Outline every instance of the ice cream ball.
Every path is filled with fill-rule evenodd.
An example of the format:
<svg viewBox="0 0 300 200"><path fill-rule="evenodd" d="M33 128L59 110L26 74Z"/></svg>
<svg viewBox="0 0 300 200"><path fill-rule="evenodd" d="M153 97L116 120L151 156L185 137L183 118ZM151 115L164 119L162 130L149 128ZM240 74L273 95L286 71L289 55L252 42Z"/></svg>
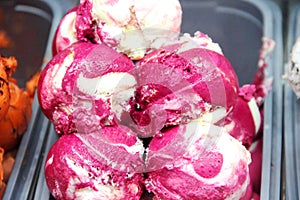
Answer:
<svg viewBox="0 0 300 200"><path fill-rule="evenodd" d="M210 123L196 121L188 123L186 126L189 131L195 132L193 139L194 143L190 144L181 158L174 159L173 163L168 162L164 167L148 172L148 177L145 182L146 189L154 194L154 199L224 199L240 199L244 197L250 184L250 179L248 166L251 161L250 153L241 143L227 133L226 129L209 124ZM158 146L152 151L159 153L163 148L168 148L168 144L163 143L160 147L157 140L152 140L149 145L150 152L152 146ZM168 155L159 159L169 159ZM172 151L176 151L175 147Z"/></svg>
<svg viewBox="0 0 300 200"><path fill-rule="evenodd" d="M51 148L47 156L44 170L45 172L46 182L51 193L56 199L102 199L122 200L129 199L140 199L143 191L143 186L142 181L143 177L142 173L143 167L143 163L142 156L144 149L142 142L137 139L135 135L131 134L129 129L120 126L118 127L105 127L100 132L86 133L83 134L77 133L61 136L55 144Z"/></svg>
<svg viewBox="0 0 300 200"><path fill-rule="evenodd" d="M113 125L115 116L127 105L125 105L134 92L136 81L133 73L135 67L132 61L124 55L102 44L82 43L76 43L55 56L51 60L44 69L41 74L38 86L38 97L41 108L44 114L52 121L55 126L56 130L59 134L69 134L77 131L88 132L92 129L98 129L102 126L107 125Z"/></svg>
<svg viewBox="0 0 300 200"><path fill-rule="evenodd" d="M238 82L237 77L231 65L224 55L210 49L200 46L193 41L184 41L180 40L171 44L152 51L148 54L136 64L137 69L136 74L138 82L137 87L140 91L135 95L135 103L139 105L139 109L135 112L146 111L153 108L153 105L161 105L161 110L165 110L162 114L166 115L166 125L176 125L182 123L187 123L189 120L198 118L208 112L212 112L218 109L224 111L221 118L226 116L229 111L231 111L236 102L238 89ZM190 45L186 42L192 42L195 45Z"/></svg>
<svg viewBox="0 0 300 200"><path fill-rule="evenodd" d="M180 34L180 29L182 14L181 6L178 0L160 0L148 1L144 0L138 1L128 0L124 1L96 0L84 0L78 5L76 23L77 38L82 41L85 41L97 43L103 43L125 54L133 60L138 60L142 58L149 49L155 48L166 41L167 39L176 37Z"/></svg>

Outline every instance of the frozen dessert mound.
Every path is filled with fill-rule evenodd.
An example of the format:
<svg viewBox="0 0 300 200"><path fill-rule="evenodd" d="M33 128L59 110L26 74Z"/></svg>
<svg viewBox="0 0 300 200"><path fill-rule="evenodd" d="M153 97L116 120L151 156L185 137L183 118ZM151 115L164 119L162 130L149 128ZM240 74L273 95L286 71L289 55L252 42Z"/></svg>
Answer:
<svg viewBox="0 0 300 200"><path fill-rule="evenodd" d="M76 132L89 132L93 129L107 125L113 125L115 116L119 111L123 109L124 105L133 94L134 89L136 82L133 72L135 67L132 61L124 55L119 53L103 44L81 43L77 43L58 54L47 64L41 75L38 88L38 97L41 108L45 115L54 123L56 130L59 134L68 134Z"/></svg>
<svg viewBox="0 0 300 200"><path fill-rule="evenodd" d="M145 120L141 120L148 112L160 113L155 116L161 117L165 115L165 123L160 129L166 126L172 126L184 123L188 123L191 120L199 118L205 113L214 111L215 109L224 108L223 118L231 110L236 101L237 95L237 81L236 76L231 66L224 56L209 50L200 48L195 48L180 52L181 43L174 45L163 47L148 54L137 63L138 88L135 94L134 105L138 105L139 109L132 110L131 116L136 124L145 126ZM150 131L145 129L143 135ZM158 85L150 84L153 82Z"/></svg>
<svg viewBox="0 0 300 200"><path fill-rule="evenodd" d="M143 149L143 145L141 141L136 138L136 136L131 134L129 130L124 127L104 127L101 131L92 133L63 135L51 148L48 154L45 166L45 171L46 181L52 195L57 199L96 199L119 200L134 199L139 200L143 191L143 177L141 171L143 167L142 157Z"/></svg>
<svg viewBox="0 0 300 200"><path fill-rule="evenodd" d="M42 72L38 87L38 98L42 111L53 124L60 138L50 149L45 166L46 181L51 194L57 199L136 199L141 199L146 190L156 199L235 199L246 200L258 197L260 180L256 170L260 170L261 143L255 146L258 135L262 129L262 106L264 98L270 90L273 82L266 75L267 56L274 46L273 40L264 38L259 63L259 67L252 84L239 87L237 75L218 44L213 42L209 36L198 31L191 35L186 33L179 37L182 11L178 0L133 1L81 0L79 5L68 11L59 24L52 44L53 57ZM255 162L251 164L251 156Z"/></svg>
<svg viewBox="0 0 300 200"><path fill-rule="evenodd" d="M141 1L128 0L124 1L114 1L84 0L76 7L70 10L61 21L55 38L53 51L54 55L62 50L66 47L74 42L79 41L97 43L103 43L115 49L119 52L124 53L133 60L138 60L144 56L149 50L162 44L168 39L177 37L180 33L181 17L182 13L180 4L178 0L148 1L143 0Z"/></svg>
<svg viewBox="0 0 300 200"><path fill-rule="evenodd" d="M184 134L178 130L173 133L165 132L163 136L156 135L145 149L144 145L131 130L124 126L112 127L105 127L98 132L81 134L77 133L61 136L51 148L47 156L45 167L46 181L52 195L58 199L80 199L84 196L93 199L140 199L145 187L150 192L154 193L154 199L243 199L250 186L249 171L248 166L251 161L250 154L243 145L228 134L224 128L218 127L209 123L197 120L184 125L180 125L180 130L185 130ZM179 148L176 134L187 137L190 143L184 148ZM173 141L177 144L178 149L171 145ZM174 159L170 162L172 155Z"/></svg>
<svg viewBox="0 0 300 200"><path fill-rule="evenodd" d="M250 154L241 143L228 134L224 128L219 127L206 123L200 123L196 121L188 124L185 126L194 126L193 130L197 132L194 136L194 143L187 148L185 153L182 158L174 161L174 163L158 170L154 171L148 173L148 177L145 182L146 189L154 193L154 199L228 199L242 199L245 194L250 183L248 166L251 161ZM158 140L152 140L149 145L150 152L153 145L157 145ZM214 143L213 147L205 146Z"/></svg>
<svg viewBox="0 0 300 200"><path fill-rule="evenodd" d="M10 82L9 85L10 96L11 96L9 107L5 117L0 120L0 146L7 150L14 149L12 148L16 147L27 127L29 123L31 117L32 109L31 111L32 100L27 92L17 86L14 82Z"/></svg>
<svg viewBox="0 0 300 200"><path fill-rule="evenodd" d="M38 97L43 112L53 122L58 133L62 135L53 149L65 148L61 142L68 139L79 141L78 146L84 144L91 151L98 151L93 161L98 166L106 165L104 171L113 170L131 172L138 175L140 179L136 198L140 198L144 187L154 195L154 199L180 198L185 199L196 198L196 193L200 195L197 199L207 199L211 196L216 199L249 199L252 194L252 183L256 193L259 180L253 174L249 174L250 154L248 150L261 129L262 121L260 106L265 93L259 93L265 76L257 76L257 82L239 88L237 78L234 70L217 45L212 45L208 37L197 32L192 40L198 40L197 45L190 44L191 36L187 39L183 38L151 51L138 61L134 62L126 56L103 44L80 42L73 44L54 56L42 72L38 89ZM84 178L75 183L73 175L73 167L66 164L66 160L61 161L62 154L56 149L54 153L49 153L45 170L48 186L52 194L59 199L69 194L71 199L80 198L81 190L86 195L106 195L107 193L95 188L102 188L90 178ZM138 153L125 162L126 152L120 153L110 149L115 146L113 137L124 131L130 134L134 141L139 141ZM119 195L124 189L112 187L111 194L117 193L117 197L104 196L108 199L123 199ZM184 184L187 179L193 181L193 185L199 185L198 190L190 185L183 185L181 190L172 183ZM126 141L122 135L118 141L127 152ZM110 176L122 182L125 176L116 173ZM76 147L81 159L85 159L86 153L79 153L84 150ZM92 170L86 162L79 167L88 171ZM63 165L72 170L64 169L65 175L57 171ZM100 132L110 129L108 138ZM77 164L76 156L72 154L69 158ZM92 177L99 181L100 174L96 173ZM234 154L234 159L229 160L229 154ZM75 177L87 177L80 174ZM56 156L58 161L52 162ZM146 178L145 186L142 182ZM62 184L59 188L55 184ZM59 162L65 162L60 166Z"/></svg>
<svg viewBox="0 0 300 200"><path fill-rule="evenodd" d="M44 113L54 124L58 133L63 133L67 134L75 132L79 129L88 129L94 127L101 127L118 123L128 126L138 132L141 137L147 137L152 136L165 126L176 125L198 118L205 113L221 108L224 110L223 117L232 109L237 99L238 83L236 75L228 60L222 55L214 51L198 47L186 48L188 43L180 41L153 51L139 61L135 63L124 55L103 44L81 43L74 44L55 56L47 65L41 76L38 89L39 102ZM89 125L77 119L85 118Z"/></svg>
<svg viewBox="0 0 300 200"><path fill-rule="evenodd" d="M170 73L174 71L174 72L183 77L183 79L190 83L191 87L205 102L209 102L213 106L217 106L225 108L227 111L231 110L236 101L237 96L238 84L236 73L225 56L213 50L200 46L190 45L195 43L192 41L181 41L184 39L180 39L178 42L162 47L149 53L138 63L137 67L144 65L150 67L158 63L168 68L171 72L165 70L166 72L165 76L173 75ZM178 86L185 89L185 84Z"/></svg>

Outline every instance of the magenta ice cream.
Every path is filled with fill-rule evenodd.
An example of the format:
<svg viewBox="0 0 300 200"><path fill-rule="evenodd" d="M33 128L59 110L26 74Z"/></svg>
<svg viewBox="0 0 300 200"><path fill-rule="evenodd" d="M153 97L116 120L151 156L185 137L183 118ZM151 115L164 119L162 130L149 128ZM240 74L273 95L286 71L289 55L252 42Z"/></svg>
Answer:
<svg viewBox="0 0 300 200"><path fill-rule="evenodd" d="M191 120L201 117L205 114L214 112L216 110L223 110L222 116L217 116L220 118L225 117L227 112L231 111L236 102L238 83L236 75L232 67L228 61L223 55L209 49L198 45L194 46L189 45L189 42L194 43L193 41L178 41L171 44L152 51L142 59L136 63L136 72L137 88L134 96L130 101L130 111L122 113L120 120L139 133L141 137L149 137L159 133L160 130L166 127L187 123ZM125 120L130 118L130 122Z"/></svg>
<svg viewBox="0 0 300 200"><path fill-rule="evenodd" d="M194 41L182 42L180 41L153 51L145 56L138 64L137 66L141 75L140 80L149 79L147 76L151 76L151 74L143 73L143 71L151 67L159 66L163 66L168 69L163 69L167 76L175 74L185 80L183 84L182 88L178 89L174 86L178 80L178 79L171 77L167 86L176 88L174 90L185 90L185 82L190 84L189 89L193 90L196 95L203 101L209 103L213 109L216 107L221 107L228 111L230 111L236 102L238 87L238 82L236 74L230 63L225 56L210 49L204 48L201 46L189 46ZM157 80L161 77L157 76Z"/></svg>
<svg viewBox="0 0 300 200"><path fill-rule="evenodd" d="M95 132L86 134L79 134L63 135L51 148L48 154L45 166L45 175L47 184L52 195L57 199L71 200L80 199L97 199L117 200L134 199L139 200L143 191L143 177L141 173L136 173L136 171L140 171L143 166L142 156L143 150L143 143L133 135L125 127L108 127L103 129L99 132Z"/></svg>
<svg viewBox="0 0 300 200"><path fill-rule="evenodd" d="M196 47L191 45L195 43L188 38L184 41L178 41L153 51L134 64L128 57L102 44L95 44L82 42L72 45L54 57L47 65L41 76L38 91L40 104L44 113L54 124L58 133L72 133L81 128L88 130L93 127L97 128L118 123L130 127L141 137L151 137L158 133L162 128L189 122L215 110L223 110L223 117L231 110L236 102L238 84L236 75L228 60L223 55L208 48L212 44L208 36L202 35L206 45L196 43Z"/></svg>
<svg viewBox="0 0 300 200"><path fill-rule="evenodd" d="M218 127L210 124L196 121L186 125L187 129L195 131L193 143L187 148L181 159L174 160L173 164L167 164L164 168L148 173L148 177L145 184L148 191L154 192L154 199L236 199L240 199L245 195L250 182L248 166L251 161L250 153L246 150L244 146L228 134L224 128ZM165 143L157 144L161 140L157 139L150 142L149 151L156 151L167 146Z"/></svg>
<svg viewBox="0 0 300 200"><path fill-rule="evenodd" d="M143 57L147 51L161 46L168 39L177 37L180 33L181 17L182 13L180 4L178 0L151 0L153 1L142 0L138 1L130 0L82 0L75 11L71 12L64 17L58 28L58 36L55 40L56 51L58 52L64 48L68 42L75 42L76 40L95 43L103 43L115 49L120 52L125 54L133 60L137 60ZM59 44L59 40L63 38L66 41L65 44ZM76 37L74 39L74 28L76 29L75 33Z"/></svg>
<svg viewBox="0 0 300 200"><path fill-rule="evenodd" d="M59 24L53 42L53 57L42 71L38 87L38 99L43 112L55 126L59 138L49 151L45 166L45 175L47 184L52 195L57 199L114 199L118 200L140 199L146 191L152 194L154 200L165 199L212 199L216 200L232 199L247 200L253 198L258 198L261 168L261 142L255 143L262 126L262 103L271 86L272 81L266 78L266 56L273 46L272 40L264 39L258 69L252 84L239 87L236 73L220 47L207 35L198 31L191 35L186 33L179 37L181 23L182 11L178 0L139 0L81 0L77 6L68 11Z"/></svg>
<svg viewBox="0 0 300 200"><path fill-rule="evenodd" d="M79 43L71 46L62 52L56 55L46 66L41 75L38 88L38 92L39 102L43 112L54 124L57 132L61 134L67 134L79 131L82 132L89 132L93 129L97 129L102 126L113 124L114 116L123 104L133 95L136 82L134 76L129 73L133 72L134 66L133 62L124 55L119 53L103 44Z"/></svg>

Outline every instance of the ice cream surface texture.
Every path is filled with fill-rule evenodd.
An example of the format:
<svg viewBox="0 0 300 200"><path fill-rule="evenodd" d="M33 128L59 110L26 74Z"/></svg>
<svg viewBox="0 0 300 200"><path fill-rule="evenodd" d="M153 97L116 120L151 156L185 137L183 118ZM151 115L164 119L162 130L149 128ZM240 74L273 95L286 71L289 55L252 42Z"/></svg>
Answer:
<svg viewBox="0 0 300 200"><path fill-rule="evenodd" d="M181 124L200 117L204 114L222 108L224 112L223 117L232 109L236 102L238 87L237 77L231 65L225 56L209 49L193 46L188 46L187 42L177 41L172 44L165 46L151 52L139 61L135 63L126 56L103 44L96 44L80 42L72 45L54 57L47 65L41 75L38 91L39 102L44 113L54 124L58 133L68 134L83 129L90 131L92 127L97 128L118 123L133 128L141 138L153 136L166 126ZM81 119L86 119L84 123Z"/></svg>
<svg viewBox="0 0 300 200"><path fill-rule="evenodd" d="M42 72L38 89L38 96L41 107L46 116L53 122L58 133L62 135L49 152L45 169L47 183L52 194L58 199L78 199L84 194L92 198L125 199L132 195L132 199L139 199L145 187L158 198L194 198L197 192L200 200L214 194L216 199L242 199L250 185L248 166L251 160L245 147L228 133L226 129L213 125L205 116L209 115L221 121L230 120L245 131L241 136L247 136L247 130L256 133L258 125L251 108L257 106L254 99L253 107L250 99L243 93L238 95L239 89L236 75L229 62L221 52L212 48L203 48L199 45L194 46L181 39L161 47L148 53L141 60L134 62L126 56L103 44L95 44L87 42L79 42L68 47L53 57ZM243 109L249 109L249 116L254 117L249 126L238 118L230 117L237 107L240 98L245 96ZM190 189L184 185L181 190L168 185L165 177L181 180L190 179L194 181L194 185L201 185L200 190ZM103 179L102 174L109 174L115 182L98 182ZM133 148L128 144L127 136L138 145ZM88 162L100 170L89 176L93 169ZM128 173L134 174L137 179L132 180L127 178ZM128 187L133 187L136 193L127 192ZM229 153L237 154L231 161ZM150 140L149 147L145 142ZM137 150L132 155L132 149ZM124 158L130 158L127 162ZM208 192L207 187L212 189Z"/></svg>
<svg viewBox="0 0 300 200"><path fill-rule="evenodd" d="M189 129L195 131L194 143L189 146L182 158L174 161L172 165L168 165L161 169L149 173L146 183L146 188L154 193L154 199L237 199L241 199L245 194L250 181L249 176L248 165L251 161L250 153L246 150L244 146L228 134L224 128L218 127L211 124L195 121L186 125ZM156 146L160 139L156 139L151 142L148 148L151 152L152 146Z"/></svg>
<svg viewBox="0 0 300 200"><path fill-rule="evenodd" d="M54 42L54 54L59 52L73 42L82 41L96 43L103 43L113 48L122 53L124 53L133 60L137 60L143 57L148 50L161 46L167 39L176 37L180 34L181 17L182 13L180 4L178 0L154 0L150 1L144 0L137 1L131 0L82 0L76 9L72 9L62 20L58 29Z"/></svg>
<svg viewBox="0 0 300 200"><path fill-rule="evenodd" d="M108 127L103 129L99 132L95 132L87 134L72 134L63 136L53 145L48 154L45 169L46 180L51 192L55 198L60 199L105 199L110 200L140 199L143 189L141 173L134 173L141 170L137 168L143 167L141 155L143 148L143 144L135 136L130 134L130 131L120 128Z"/></svg>
<svg viewBox="0 0 300 200"><path fill-rule="evenodd" d="M54 124L58 133L62 133L66 134L75 132L79 129L85 129L89 131L94 127L95 128L110 124L112 123L110 117L114 116L113 108L119 109L112 106L111 97L113 96L117 97L115 100L123 103L127 101L129 97L133 95L130 88L135 86L135 80L131 74L134 68L134 64L129 58L102 44L82 43L78 43L71 46L53 58L42 72L39 84L38 91L39 102L44 113Z"/></svg>

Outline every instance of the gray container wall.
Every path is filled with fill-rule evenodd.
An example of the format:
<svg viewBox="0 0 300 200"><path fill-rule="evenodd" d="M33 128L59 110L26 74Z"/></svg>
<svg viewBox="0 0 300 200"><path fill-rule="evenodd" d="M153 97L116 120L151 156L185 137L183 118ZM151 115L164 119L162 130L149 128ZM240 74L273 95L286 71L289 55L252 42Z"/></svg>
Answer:
<svg viewBox="0 0 300 200"><path fill-rule="evenodd" d="M182 32L188 32L192 34L197 30L208 34L216 42L220 44L226 57L228 58L237 72L239 80L241 85L252 82L253 76L257 69L257 65L259 53L262 44L261 39L265 37L273 39L276 43L275 48L268 62L268 75L273 78L273 88L270 94L266 97L264 108L264 134L262 182L261 191L261 199L274 200L280 199L281 191L281 171L282 137L282 83L283 48L282 39L282 18L280 9L273 1L251 0L181 0L183 11L183 17ZM34 200L47 199L51 198L45 182L43 167L45 160L43 160L34 196ZM48 136L44 157L53 143L58 139L52 126Z"/></svg>
<svg viewBox="0 0 300 200"><path fill-rule="evenodd" d="M300 145L300 126L299 122L300 116L300 101L295 95L291 88L287 82L285 82L284 93L284 120L285 156L285 160L286 188L286 199L290 200L299 199L300 197ZM300 37L300 3L293 5L289 16L288 27L288 32L286 53L285 57L286 65L286 70L288 63L289 59L291 50L296 41L297 38Z"/></svg>

